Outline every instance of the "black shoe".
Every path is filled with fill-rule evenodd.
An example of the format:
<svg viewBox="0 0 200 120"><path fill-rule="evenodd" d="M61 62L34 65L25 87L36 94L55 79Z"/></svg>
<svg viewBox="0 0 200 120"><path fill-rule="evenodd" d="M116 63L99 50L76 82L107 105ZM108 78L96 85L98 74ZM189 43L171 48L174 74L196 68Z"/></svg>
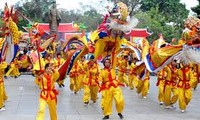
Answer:
<svg viewBox="0 0 200 120"><path fill-rule="evenodd" d="M118 113L118 115L120 118L121 119L125 118L124 117L121 113Z"/></svg>
<svg viewBox="0 0 200 120"><path fill-rule="evenodd" d="M64 83L63 85L62 83L61 86L65 87Z"/></svg>
<svg viewBox="0 0 200 120"><path fill-rule="evenodd" d="M194 91L196 91L196 87L194 87Z"/></svg>
<svg viewBox="0 0 200 120"><path fill-rule="evenodd" d="M17 76L13 77L16 78L17 78Z"/></svg>
<svg viewBox="0 0 200 120"><path fill-rule="evenodd" d="M62 88L61 84L60 86L59 84L59 88Z"/></svg>
<svg viewBox="0 0 200 120"><path fill-rule="evenodd" d="M88 102L84 102L85 105L88 105L90 103Z"/></svg>
<svg viewBox="0 0 200 120"><path fill-rule="evenodd" d="M7 79L7 76L4 76L5 79Z"/></svg>
<svg viewBox="0 0 200 120"><path fill-rule="evenodd" d="M77 92L74 92L74 94L77 94Z"/></svg>
<svg viewBox="0 0 200 120"><path fill-rule="evenodd" d="M104 115L103 120L108 119L109 119L109 115L106 116L105 117Z"/></svg>

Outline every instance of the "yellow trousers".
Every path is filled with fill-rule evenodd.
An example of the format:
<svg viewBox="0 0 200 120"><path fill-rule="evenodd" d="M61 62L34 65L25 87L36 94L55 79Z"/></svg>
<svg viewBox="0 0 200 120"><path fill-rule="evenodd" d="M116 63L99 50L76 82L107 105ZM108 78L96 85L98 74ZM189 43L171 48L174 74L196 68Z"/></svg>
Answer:
<svg viewBox="0 0 200 120"><path fill-rule="evenodd" d="M150 84L149 81L150 80L143 80L145 81L141 80L138 80L137 91L138 95L139 94L141 93L142 97L146 97L148 93Z"/></svg>
<svg viewBox="0 0 200 120"><path fill-rule="evenodd" d="M77 77L72 77L74 78L70 78L70 90L74 92L78 92L78 81Z"/></svg>
<svg viewBox="0 0 200 120"><path fill-rule="evenodd" d="M185 110L187 105L188 105L192 98L192 94L191 89L178 88L179 94L179 107L181 110Z"/></svg>
<svg viewBox="0 0 200 120"><path fill-rule="evenodd" d="M19 76L20 75L19 70L19 69L15 67L11 67L6 74L6 76L10 76L9 75L13 77L15 76Z"/></svg>
<svg viewBox="0 0 200 120"><path fill-rule="evenodd" d="M105 90L103 91L101 91L102 96L101 99L101 108L104 109L105 101Z"/></svg>
<svg viewBox="0 0 200 120"><path fill-rule="evenodd" d="M178 92L177 88L170 86L172 85L167 85L165 86L164 95L164 102L166 106L168 106L172 104L175 104L177 102L178 98L178 96L179 92ZM173 92L173 96L171 95Z"/></svg>
<svg viewBox="0 0 200 120"><path fill-rule="evenodd" d="M164 80L161 80L158 87L159 91L158 92L158 98L159 102L164 102Z"/></svg>
<svg viewBox="0 0 200 120"><path fill-rule="evenodd" d="M121 83L125 83L127 87L128 85L129 87L127 76L125 73L118 71L118 79Z"/></svg>
<svg viewBox="0 0 200 120"><path fill-rule="evenodd" d="M39 104L39 110L36 117L36 120L45 120L45 117L44 119L45 116L45 112L46 106L47 104L49 108L50 116L51 120L57 120L57 116L56 105L56 99L51 100L51 99L49 96L47 100L45 100L41 98L40 97Z"/></svg>
<svg viewBox="0 0 200 120"><path fill-rule="evenodd" d="M105 90L104 95L104 108L103 106L104 110L104 113L105 117L107 115L111 115L112 113L112 106L113 102L112 104L113 99L114 99L117 112L118 113L122 113L124 108L124 98L121 90L120 87L114 88L115 87L111 87L107 90Z"/></svg>
<svg viewBox="0 0 200 120"><path fill-rule="evenodd" d="M96 85L97 86L92 86L84 85L84 91L83 102L89 102L90 98L93 102L96 102L97 98L97 95L99 87Z"/></svg>
<svg viewBox="0 0 200 120"><path fill-rule="evenodd" d="M83 91L84 89L83 102L86 103L84 102L89 102L90 98L90 89L88 85L84 85Z"/></svg>
<svg viewBox="0 0 200 120"><path fill-rule="evenodd" d="M138 80L136 76L134 75L129 75L129 85L130 89L132 89L136 88L138 84Z"/></svg>
<svg viewBox="0 0 200 120"><path fill-rule="evenodd" d="M2 108L3 107L6 100L7 100L7 96L5 90L4 83L0 83L0 108Z"/></svg>
<svg viewBox="0 0 200 120"><path fill-rule="evenodd" d="M79 74L78 79L78 88L79 90L83 88L83 79L85 79L85 74Z"/></svg>

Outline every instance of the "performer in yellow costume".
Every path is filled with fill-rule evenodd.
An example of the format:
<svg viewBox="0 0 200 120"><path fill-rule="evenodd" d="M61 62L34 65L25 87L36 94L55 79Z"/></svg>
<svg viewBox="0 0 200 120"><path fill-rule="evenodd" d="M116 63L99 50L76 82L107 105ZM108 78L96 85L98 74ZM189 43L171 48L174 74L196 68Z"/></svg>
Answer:
<svg viewBox="0 0 200 120"><path fill-rule="evenodd" d="M169 109L171 105L171 107L174 107L174 104L177 102L178 98L178 91L176 86L177 80L176 69L175 64L176 66L176 61L174 61L169 65L167 66L163 69L166 73L165 81L164 86L164 100L165 108ZM173 96L171 95L173 92Z"/></svg>
<svg viewBox="0 0 200 120"><path fill-rule="evenodd" d="M134 69L136 65L135 64L137 60L135 59L133 59L133 61L129 67L130 67L129 80L129 86L131 90L132 90L137 87L138 83L138 79L136 73L135 74L135 69Z"/></svg>
<svg viewBox="0 0 200 120"><path fill-rule="evenodd" d="M180 64L181 68L177 70L177 72L179 80L177 85L179 93L179 107L181 111L181 112L185 112L186 108L187 104L188 105L192 98L192 93L190 83L190 79L194 79L191 77L193 77L192 73L193 74L191 70L187 65L181 64L181 66Z"/></svg>
<svg viewBox="0 0 200 120"><path fill-rule="evenodd" d="M104 118L102 119L109 119L109 115L113 114L112 113L112 107L113 103L112 102L114 98L114 100L116 105L116 109L119 116L122 120L124 118L122 114L124 107L124 98L121 90L119 86L122 84L117 80L115 72L115 71L116 70L111 68L111 63L110 59L105 59L104 62L104 68L101 72L100 74L100 78L99 78L102 83L100 91L103 91L103 108Z"/></svg>
<svg viewBox="0 0 200 120"><path fill-rule="evenodd" d="M70 79L70 90L74 92L76 94L77 93L79 89L78 88L78 75L79 77L78 68L78 62L76 62L73 66L71 70L69 75Z"/></svg>
<svg viewBox="0 0 200 120"><path fill-rule="evenodd" d="M55 62L55 68L57 69L65 62L60 53L58 53L57 55L57 59L56 57L54 64ZM64 80L59 80L58 83L59 87L64 87L65 85L64 84Z"/></svg>
<svg viewBox="0 0 200 120"><path fill-rule="evenodd" d="M79 65L78 70L78 74L79 74L78 78L78 82L79 88L78 86L79 89L83 88L83 79L85 79L85 75L86 71L84 71L84 66L86 66L85 56L81 56L81 60L80 60L78 65Z"/></svg>
<svg viewBox="0 0 200 120"><path fill-rule="evenodd" d="M145 98L146 98L149 91L150 83L149 84L150 76L150 72L146 70L145 69L145 74L144 79L139 79L138 82L137 89L137 93L140 94L141 92L142 97Z"/></svg>
<svg viewBox="0 0 200 120"><path fill-rule="evenodd" d="M50 67L50 64L46 64L45 66L45 70L43 74L39 75L38 78L40 79L41 85L41 90L39 102L39 110L36 117L36 120L45 120L44 115L45 115L46 105L47 104L49 108L50 115L50 119L53 120L57 120L57 113L56 109L57 101L57 96L58 92L55 88L54 84L59 77L59 72L54 69Z"/></svg>
<svg viewBox="0 0 200 120"><path fill-rule="evenodd" d="M118 73L118 79L121 83L125 83L127 87L128 85L129 87L127 75L128 69L128 65L129 67L128 62L128 54L126 54L123 56L123 60L119 62Z"/></svg>
<svg viewBox="0 0 200 120"><path fill-rule="evenodd" d="M94 103L96 103L98 90L99 89L99 85L98 78L100 70L99 69L98 65L94 59L94 57L95 56L91 55L89 61L84 68L85 68L86 74L86 76L83 82L84 86L84 91L83 102L86 104L90 103L89 102L90 97L91 99L93 102Z"/></svg>
<svg viewBox="0 0 200 120"><path fill-rule="evenodd" d="M7 100L7 96L5 91L4 82L4 71L7 67L7 63L4 61L0 63L0 111L1 111L5 110L4 106L4 102Z"/></svg>
<svg viewBox="0 0 200 120"><path fill-rule="evenodd" d="M158 72L157 77L158 80L156 86L158 86L159 91L158 94L158 99L160 103L160 105L163 105L164 103L164 87L166 76L166 71L163 69L162 69Z"/></svg>
<svg viewBox="0 0 200 120"><path fill-rule="evenodd" d="M20 62L16 57L13 62L11 62L9 71L6 73L5 77L8 77L9 75L16 78L20 75L19 68L21 66Z"/></svg>

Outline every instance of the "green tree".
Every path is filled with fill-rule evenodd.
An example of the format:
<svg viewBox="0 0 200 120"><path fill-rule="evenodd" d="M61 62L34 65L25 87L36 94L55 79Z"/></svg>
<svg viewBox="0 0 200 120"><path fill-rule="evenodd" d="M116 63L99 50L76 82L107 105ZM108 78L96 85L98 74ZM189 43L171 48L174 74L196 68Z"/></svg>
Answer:
<svg viewBox="0 0 200 120"><path fill-rule="evenodd" d="M195 12L197 15L199 19L200 17L200 0L198 0L199 4L196 6L191 8L193 12Z"/></svg>
<svg viewBox="0 0 200 120"><path fill-rule="evenodd" d="M180 0L142 0L141 3L141 9L143 12L148 11L152 8L154 8L158 6L159 8L159 13L160 13L164 16L166 17L166 22L173 22L175 25L176 26L180 27L182 24L183 20L185 20L188 16L189 12L190 11L186 9L186 5L181 3L180 4Z"/></svg>
<svg viewBox="0 0 200 120"><path fill-rule="evenodd" d="M148 38L148 39L151 44L154 40L158 39L158 36L159 34L163 34L164 37L167 42L171 42L172 38L176 38L178 39L180 37L178 33L180 32L176 30L173 25L170 25L165 23L166 19L165 16L161 15L158 10L158 7L155 8L151 8L150 11L144 12L139 12L135 15L139 20L140 22L137 27L140 28L148 28L148 30L153 34L149 37Z"/></svg>
<svg viewBox="0 0 200 120"><path fill-rule="evenodd" d="M48 16L44 16L49 12L49 9L52 4L52 2L55 0L30 0L32 1L28 0L22 0L22 1L17 3L15 6L15 8L23 14L25 15L32 20L38 22L43 22L44 18Z"/></svg>

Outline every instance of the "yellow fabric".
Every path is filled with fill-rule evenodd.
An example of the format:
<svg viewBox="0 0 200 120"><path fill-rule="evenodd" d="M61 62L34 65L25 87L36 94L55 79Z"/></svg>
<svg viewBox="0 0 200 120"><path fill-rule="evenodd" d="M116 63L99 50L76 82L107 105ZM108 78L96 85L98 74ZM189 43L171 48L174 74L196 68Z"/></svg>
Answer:
<svg viewBox="0 0 200 120"><path fill-rule="evenodd" d="M39 85L41 85L41 89L42 91L40 95L42 98L47 98L51 96L54 97L56 97L55 93L53 92L55 91L51 91L55 89L55 85L54 84L57 80L59 78L59 74L58 71L56 71L52 73L51 79L50 88L48 88L48 83L49 79L48 81L43 75L43 79L41 80L40 81ZM46 91L46 89L50 89L50 91Z"/></svg>
<svg viewBox="0 0 200 120"><path fill-rule="evenodd" d="M104 112L103 112L105 116L107 115L111 115L112 113L112 106L113 102L112 104L113 99L114 99L117 112L118 113L122 113L124 108L124 98L121 90L119 86L117 88L111 87L110 89L103 91L105 92L104 95L105 95L104 100L104 105L103 109L104 107Z"/></svg>
<svg viewBox="0 0 200 120"><path fill-rule="evenodd" d="M159 91L158 92L158 98L159 102L164 102L164 89L165 79L167 75L167 73L163 70L165 69L163 69L159 71L157 75L158 77L158 85L157 83Z"/></svg>
<svg viewBox="0 0 200 120"><path fill-rule="evenodd" d="M102 96L101 99L101 103L100 104L103 111L105 104L105 91L101 91Z"/></svg>
<svg viewBox="0 0 200 120"><path fill-rule="evenodd" d="M2 48L3 44L5 40L4 38L0 38L0 51Z"/></svg>
<svg viewBox="0 0 200 120"><path fill-rule="evenodd" d="M90 89L88 85L84 85L83 89L84 91L83 100L84 104L85 102L89 102L90 98Z"/></svg>
<svg viewBox="0 0 200 120"><path fill-rule="evenodd" d="M6 76L10 76L15 77L16 75L16 77L20 75L19 68L18 69L19 65L19 61L16 60L10 64L10 68L6 74Z"/></svg>
<svg viewBox="0 0 200 120"><path fill-rule="evenodd" d="M149 48L150 48L149 42L145 39L142 39L140 46L142 50L142 60L144 60L146 56L149 52Z"/></svg>
<svg viewBox="0 0 200 120"><path fill-rule="evenodd" d="M44 70L45 64L46 64L43 58L40 58L40 64L39 63L39 59L37 60L35 64L33 64L33 70L40 70L40 65L41 63L41 69Z"/></svg>
<svg viewBox="0 0 200 120"><path fill-rule="evenodd" d="M132 89L136 88L138 84L138 80L136 74L132 74L131 72L134 72L135 64L133 63L131 63L130 68L130 73L128 79L129 77L129 85L130 89Z"/></svg>
<svg viewBox="0 0 200 120"><path fill-rule="evenodd" d="M156 67L158 67L162 65L166 60L167 59L172 56L178 52L182 49L182 46L166 46L168 47L164 47L157 50L156 52L152 53L151 52L151 57L152 61L154 61L155 68Z"/></svg>
<svg viewBox="0 0 200 120"><path fill-rule="evenodd" d="M179 98L179 107L181 110L185 110L187 105L188 105L192 98L192 94L190 86L189 88L185 88L188 86L186 85L190 85L190 80L193 79L194 79L193 76L193 72L187 67L186 67L179 69L177 72L177 73L180 79L179 80L178 84ZM184 77L185 75L185 79Z"/></svg>
<svg viewBox="0 0 200 120"><path fill-rule="evenodd" d="M86 61L83 62L79 61L78 64L78 74L79 72L78 81L78 89L84 88L83 87L83 81L85 78L85 73L86 73L84 69L84 66L86 66Z"/></svg>
<svg viewBox="0 0 200 120"><path fill-rule="evenodd" d="M99 81L102 81L102 88L103 86L102 92L102 96L101 107L103 108L105 117L107 115L113 114L112 113L112 105L113 103L112 104L113 99L115 100L116 108L118 113L122 113L122 112L124 108L124 98L121 90L119 86L119 82L117 81L116 76L115 69L107 70L109 69L103 69L100 74ZM109 78L109 74L111 74L111 75Z"/></svg>
<svg viewBox="0 0 200 120"><path fill-rule="evenodd" d="M147 72L145 76L144 80L138 80L137 93L140 94L140 92L142 97L146 97L148 93L150 85L149 78L150 80L150 74L147 70Z"/></svg>
<svg viewBox="0 0 200 120"><path fill-rule="evenodd" d="M99 71L100 73L99 67L97 63L95 63L90 69L87 63L85 67L84 65L84 68L86 72L86 79L83 80L83 83L90 84L93 86L98 85L97 81L98 82ZM91 81L89 81L90 79L90 73L91 75Z"/></svg>
<svg viewBox="0 0 200 120"><path fill-rule="evenodd" d="M176 83L176 78L177 80L176 74L175 76L175 70L172 69L171 65L169 65L165 67L162 69L166 72L165 75L166 73L165 77L164 92L164 102L166 106L168 106L172 104L176 103L176 102L178 99L178 92L175 84L174 86L173 83ZM171 83L167 84L167 82L168 81ZM171 95L172 93L173 95L173 96ZM174 73L172 73L173 71Z"/></svg>
<svg viewBox="0 0 200 120"><path fill-rule="evenodd" d="M84 68L86 71L86 75L84 81L83 79L84 88L84 92L83 101L85 102L89 102L89 98L91 97L91 99L94 103L95 101L96 103L98 90L99 88L98 84L98 80L99 72L100 72L99 67L97 63L93 63L95 64L91 67L89 67L87 63L84 67Z"/></svg>
<svg viewBox="0 0 200 120"><path fill-rule="evenodd" d="M196 64L191 64L190 68L192 72L191 71L191 75L190 84L192 88L196 88L198 84L198 65Z"/></svg>
<svg viewBox="0 0 200 120"><path fill-rule="evenodd" d="M52 120L57 120L57 116L56 105L56 100L55 99L53 100L50 99L50 97L46 100L45 100L41 98L39 100L39 110L36 117L36 120L45 120L45 114L46 106L47 104L49 108L50 118Z"/></svg>
<svg viewBox="0 0 200 120"><path fill-rule="evenodd" d="M127 87L128 85L129 87L128 78L126 77L129 77L125 74L127 74L128 66L129 68L128 62L129 61L127 61L123 59L123 60L119 62L118 73L118 79L121 83L125 83Z"/></svg>
<svg viewBox="0 0 200 120"><path fill-rule="evenodd" d="M70 86L69 86L71 91L76 92L78 92L78 88L77 77L70 77Z"/></svg>
<svg viewBox="0 0 200 120"><path fill-rule="evenodd" d="M192 94L191 89L178 88L179 94L179 108L182 110L186 110L186 106L188 105L192 98Z"/></svg>
<svg viewBox="0 0 200 120"><path fill-rule="evenodd" d="M78 70L78 63L75 63L72 68L69 75L70 79L70 86L69 86L71 91L76 92L78 92L79 88L78 90L78 83L79 85L78 80L78 75L79 77Z"/></svg>
<svg viewBox="0 0 200 120"><path fill-rule="evenodd" d="M98 31L94 31L91 35L91 40L94 44L95 42L95 50L94 54L95 58L97 58L101 55L103 57L104 57L109 54L110 55L112 54L111 51L116 55L120 48L122 43L126 41L126 39L122 39L119 37L115 38L111 36L104 37L101 39L100 39L98 34L100 33ZM108 44L112 44L114 48L114 44L115 46L115 50L111 48L108 52L106 49L106 48ZM111 64L114 66L116 66L116 57L112 56L110 57L114 57L110 60L114 63Z"/></svg>
<svg viewBox="0 0 200 120"><path fill-rule="evenodd" d="M1 109L4 105L4 104L8 97L7 96L5 91L4 82L4 70L6 69L7 65L7 63L6 62L2 62L1 64L0 62L0 107Z"/></svg>
<svg viewBox="0 0 200 120"><path fill-rule="evenodd" d="M176 103L178 99L179 95L179 93L177 89L178 88L175 88L170 85L166 85L165 87L164 96L164 102L166 106L168 106ZM171 95L172 93L173 95L174 96Z"/></svg>
<svg viewBox="0 0 200 120"><path fill-rule="evenodd" d="M61 57L58 61L58 58L54 60L55 67L58 68L66 61L62 58ZM60 60L60 65L59 63Z"/></svg>

